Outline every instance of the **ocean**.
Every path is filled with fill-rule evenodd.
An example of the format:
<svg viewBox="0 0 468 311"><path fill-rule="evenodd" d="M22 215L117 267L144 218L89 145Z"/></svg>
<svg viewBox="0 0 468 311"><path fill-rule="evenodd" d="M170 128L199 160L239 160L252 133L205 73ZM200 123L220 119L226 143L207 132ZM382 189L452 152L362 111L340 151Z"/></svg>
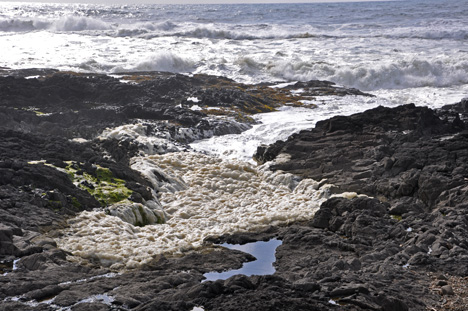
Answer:
<svg viewBox="0 0 468 311"><path fill-rule="evenodd" d="M468 75L468 1L440 0L413 0L407 1L298 4L169 5L126 5L114 6L83 4L0 3L0 44L2 56L0 66L15 68L47 67L65 70L107 73L123 71L137 71L156 70L184 73L204 73L224 76L247 83L320 79L372 92L391 101L413 101L419 104L434 105L456 101L467 93Z"/></svg>
<svg viewBox="0 0 468 311"><path fill-rule="evenodd" d="M257 146L286 138L293 133L312 126L318 121L337 115L348 115L381 105L391 107L408 103L435 108L458 102L468 94L468 1L411 0L396 1L292 4L157 5L128 5L0 3L0 66L14 69L31 68L52 68L69 71L103 73L111 75L129 71L167 71L191 75L200 73L224 76L243 83L278 82L290 83L315 79L332 81L339 85L356 88L376 96L372 97L346 96L342 97L328 96L314 99L315 109L285 107L276 112L256 115L257 125L240 135L226 135L192 143L192 149L206 153L202 155L191 152L180 155L147 155L133 160L133 168L142 172L151 180L151 170L160 170L178 186L160 194L159 199L168 216L167 224L136 228L101 211L87 212L77 216L66 235L56 242L80 258L99 258L102 264L116 269L137 267L160 253L175 253L200 247L205 236L260 229L264 226L308 219L328 195L325 187L319 187L317 181L299 181L289 174L273 173L254 164L251 157Z"/></svg>

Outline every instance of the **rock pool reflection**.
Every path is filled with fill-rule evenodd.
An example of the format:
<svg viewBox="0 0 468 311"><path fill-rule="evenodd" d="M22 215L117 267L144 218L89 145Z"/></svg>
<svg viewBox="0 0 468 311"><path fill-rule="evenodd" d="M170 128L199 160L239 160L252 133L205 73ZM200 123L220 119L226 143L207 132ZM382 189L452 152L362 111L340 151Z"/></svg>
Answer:
<svg viewBox="0 0 468 311"><path fill-rule="evenodd" d="M282 240L272 239L266 242L260 241L240 245L236 244L228 244L226 243L219 245L228 248L237 250L248 253L254 256L258 260L246 263L240 269L221 272L210 272L204 274L205 280L203 281L214 281L220 279L226 279L234 275L241 274L248 276L255 275L269 275L275 272L273 265L276 259L275 256L275 251L278 246L282 244Z"/></svg>

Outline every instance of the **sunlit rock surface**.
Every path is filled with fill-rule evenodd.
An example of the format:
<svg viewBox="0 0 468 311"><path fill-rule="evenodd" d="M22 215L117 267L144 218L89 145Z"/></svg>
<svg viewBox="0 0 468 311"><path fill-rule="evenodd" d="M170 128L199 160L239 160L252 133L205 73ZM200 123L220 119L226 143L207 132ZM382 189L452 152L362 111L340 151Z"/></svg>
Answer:
<svg viewBox="0 0 468 311"><path fill-rule="evenodd" d="M194 140L215 135L238 133L253 126L256 121L252 114L271 111L282 105L314 107L312 97L345 95L347 89L325 82L313 81L284 88L267 85L246 86L223 78L207 76L190 77L163 73L122 74L115 77L36 70L37 78L23 79L30 71L0 79L0 308L8 310L51 310L88 308L107 310L191 310L198 306L208 310L237 310L241 301L245 310L331 310L422 310L441 304L436 280L466 277L468 264L466 204L467 200L467 169L466 101L437 111L406 105L395 109L379 108L348 117L337 117L319 122L315 129L296 134L285 141L262 147L256 155L257 161L266 163L260 166L194 153L188 144ZM222 243L241 244L278 239L284 243L276 249L273 275L253 276L236 275L226 280L201 282L205 273L240 268L243 263L256 259L248 254L215 246ZM352 89L351 96L366 96Z"/></svg>

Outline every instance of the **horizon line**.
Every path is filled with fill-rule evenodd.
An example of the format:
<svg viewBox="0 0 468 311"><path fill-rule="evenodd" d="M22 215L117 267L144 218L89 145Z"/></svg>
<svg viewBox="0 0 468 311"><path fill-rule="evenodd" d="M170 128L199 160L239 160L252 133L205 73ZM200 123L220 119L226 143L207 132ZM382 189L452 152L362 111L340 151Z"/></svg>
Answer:
<svg viewBox="0 0 468 311"><path fill-rule="evenodd" d="M309 4L331 3L364 2L388 2L403 1L401 0L296 0L292 1L282 0L254 0L250 1L246 0L204 0L200 1L188 0L180 0L176 1L164 0L116 0L109 2L109 0L67 0L63 1L55 0L31 0L27 1L19 0L9 0L2 3L25 3L32 4L38 3L51 4L97 4L120 5L152 5L156 4L165 5L178 4L176 5L187 4L194 5L201 4Z"/></svg>

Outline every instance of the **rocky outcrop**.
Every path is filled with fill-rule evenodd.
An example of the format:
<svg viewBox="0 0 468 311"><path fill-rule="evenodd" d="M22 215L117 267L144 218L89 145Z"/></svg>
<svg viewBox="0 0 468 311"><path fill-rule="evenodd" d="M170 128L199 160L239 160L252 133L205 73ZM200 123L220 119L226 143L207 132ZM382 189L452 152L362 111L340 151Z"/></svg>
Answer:
<svg viewBox="0 0 468 311"><path fill-rule="evenodd" d="M255 157L261 163L273 160L280 154L286 154L290 160L271 165L271 169L288 171L302 176L318 180L325 179L346 191L355 191L389 201L394 201L404 197L419 199L426 206L433 206L441 193L451 188L464 184L466 169L462 159L466 158L464 131L465 125L459 118L451 120L439 118L437 113L425 107L416 107L412 105L405 105L393 109L380 107L348 117L335 117L318 123L314 129L301 132L292 136L285 142L279 141L272 145L259 147Z"/></svg>
<svg viewBox="0 0 468 311"><path fill-rule="evenodd" d="M258 148L256 158L261 162L274 160L271 169L282 170L317 179L325 179L338 186L335 192L354 191L377 198L341 199L331 199L324 203L314 217L310 228L301 228L295 236L301 243L288 243L287 237L279 249L278 267L281 272L283 260L296 268L285 270L285 277L322 285L320 292L342 304L358 306L364 309L389 310L424 310L426 305L438 305L437 299L429 289L428 275L444 273L451 276L464 277L468 276L468 245L465 238L468 234L467 201L468 173L466 165L468 137L465 132L466 100L458 104L445 107L439 111L408 105L391 109L381 107L348 117L336 117L318 123L314 129L295 134L286 141L279 141L272 145ZM282 161L274 162L279 155ZM440 287L437 292L444 293Z"/></svg>
<svg viewBox="0 0 468 311"><path fill-rule="evenodd" d="M467 164L466 101L439 111L407 105L391 109L381 107L349 117L337 117L317 123L316 128L296 134L286 141L259 148L256 157L259 162L274 161L269 167L336 184L334 192L356 191L369 196L352 199L334 198L325 202L310 222L270 228L263 231L208 238L202 251L186 253L182 256L159 256L139 270L116 273L100 267L97 261L82 265L57 247L53 237L60 235L67 219L84 209L103 208L136 226L161 222L164 217L149 181L130 168L129 158L144 152L152 153L183 150L192 139L243 131L251 125L250 114L272 110L279 104L301 105L301 100L311 96L330 95L369 95L321 81L302 82L283 88L272 88L267 85L243 85L223 78L201 75L192 77L163 73L120 74L115 77L59 72L52 70L25 70L11 72L0 80L0 310L176 310L192 310L197 306L210 310L245 310L413 310L441 309L444 297L457 293L450 282L454 277L466 277L468 273ZM275 275L249 277L237 275L225 280L202 282L204 273L238 268L253 257L242 252L216 247L213 243L244 243L273 238L283 240L276 252ZM149 140L145 144L134 137L131 131ZM303 89L300 96L290 90ZM39 78L25 79L38 74Z"/></svg>

